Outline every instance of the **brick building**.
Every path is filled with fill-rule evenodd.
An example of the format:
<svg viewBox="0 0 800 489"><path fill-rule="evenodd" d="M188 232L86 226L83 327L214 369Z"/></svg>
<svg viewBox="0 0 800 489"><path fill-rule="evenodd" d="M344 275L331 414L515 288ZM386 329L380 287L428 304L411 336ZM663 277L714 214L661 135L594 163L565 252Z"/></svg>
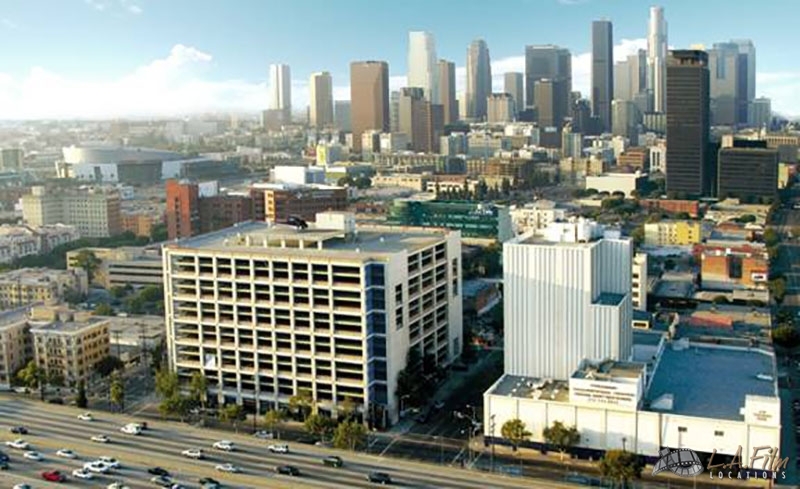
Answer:
<svg viewBox="0 0 800 489"><path fill-rule="evenodd" d="M648 209L657 209L671 213L686 213L692 218L699 218L701 210L699 201L689 200L658 199L642 199L639 202L642 207Z"/></svg>
<svg viewBox="0 0 800 489"><path fill-rule="evenodd" d="M347 209L347 189L343 187L324 185L316 185L300 186L284 184L262 184L253 187L250 192L255 203L254 220L268 220L272 222L284 222L292 215L308 221L314 221L317 213L328 211L341 211Z"/></svg>
<svg viewBox="0 0 800 489"><path fill-rule="evenodd" d="M228 227L236 223L253 219L254 211L254 199L249 195L233 194L229 195L219 194L207 196L200 196L199 184L186 181L169 180L166 184L167 203L166 208L168 239L184 238Z"/></svg>
<svg viewBox="0 0 800 489"><path fill-rule="evenodd" d="M764 246L757 243L747 243L743 242L734 244L719 241L696 246L694 252L701 264L701 288L716 290L755 289L763 289L767 287L769 264L769 256Z"/></svg>

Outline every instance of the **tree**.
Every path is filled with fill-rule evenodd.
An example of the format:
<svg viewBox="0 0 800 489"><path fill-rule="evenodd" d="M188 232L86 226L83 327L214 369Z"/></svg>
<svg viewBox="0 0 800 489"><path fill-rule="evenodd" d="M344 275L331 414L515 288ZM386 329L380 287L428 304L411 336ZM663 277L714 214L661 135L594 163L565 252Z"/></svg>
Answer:
<svg viewBox="0 0 800 489"><path fill-rule="evenodd" d="M722 304L728 304L728 298L724 295L719 295L715 297L714 297L712 302L717 305Z"/></svg>
<svg viewBox="0 0 800 489"><path fill-rule="evenodd" d="M103 378L107 377L113 373L113 372L122 370L124 367L124 363L117 356L107 355L99 360L94 367L95 371Z"/></svg>
<svg viewBox="0 0 800 489"><path fill-rule="evenodd" d="M363 424L352 421L346 421L337 426L334 433L333 443L335 448L344 449L355 450L366 443L366 437L367 433L366 428Z"/></svg>
<svg viewBox="0 0 800 489"><path fill-rule="evenodd" d="M30 389L34 389L38 388L40 392L40 399L44 402L44 392L47 376L46 371L38 366L35 360L30 360L24 368L17 372L17 376L21 383Z"/></svg>
<svg viewBox="0 0 800 489"><path fill-rule="evenodd" d="M787 348L793 348L800 344L800 336L797 331L793 326L786 324L778 327L773 330L772 335L773 342L778 345Z"/></svg>
<svg viewBox="0 0 800 489"><path fill-rule="evenodd" d="M532 434L531 432L527 431L525 423L518 418L516 419L512 419L507 421L502 425L501 432L502 437L511 443L514 452L516 452L521 443L527 440Z"/></svg>
<svg viewBox="0 0 800 489"><path fill-rule="evenodd" d="M171 398L179 394L179 380L177 374L166 369L160 369L156 372L155 381L155 389L157 394L163 399Z"/></svg>
<svg viewBox="0 0 800 489"><path fill-rule="evenodd" d="M429 390L430 383L424 375L422 358L417 348L409 348L406 359L406 366L398 373L397 382L396 394L401 400L403 407L418 406L422 404Z"/></svg>
<svg viewBox="0 0 800 489"><path fill-rule="evenodd" d="M88 400L85 388L85 384L82 379L78 384L76 399L76 406L79 408L86 408L88 405Z"/></svg>
<svg viewBox="0 0 800 489"><path fill-rule="evenodd" d="M220 413L220 420L223 422L228 422L232 423L237 434L238 432L239 423L244 419L244 410L242 406L238 404L229 404L224 407Z"/></svg>
<svg viewBox="0 0 800 489"><path fill-rule="evenodd" d="M159 411L162 416L173 415L178 415L182 422L191 408L191 401L177 393L167 397L163 398L158 407Z"/></svg>
<svg viewBox="0 0 800 489"><path fill-rule="evenodd" d="M264 423L268 430L272 432L279 431L279 428L287 418L287 414L285 410L281 409L276 409L267 411L264 418Z"/></svg>
<svg viewBox="0 0 800 489"><path fill-rule="evenodd" d="M777 277L777 278L770 280L768 284L768 287L772 296L778 304L782 303L786 293L786 280L782 277Z"/></svg>
<svg viewBox="0 0 800 489"><path fill-rule="evenodd" d="M110 289L110 294L116 299L120 299L124 297L133 291L133 287L129 283L124 286L115 286Z"/></svg>
<svg viewBox="0 0 800 489"><path fill-rule="evenodd" d="M555 421L552 426L546 427L543 431L543 436L546 442L554 447L559 451L562 462L565 453L572 447L578 444L581 438L580 434L575 426L568 427L560 421Z"/></svg>
<svg viewBox="0 0 800 489"><path fill-rule="evenodd" d="M336 427L336 421L330 418L319 414L312 414L306 418L304 422L304 428L308 433L319 437L324 440L326 436L331 434Z"/></svg>
<svg viewBox="0 0 800 489"><path fill-rule="evenodd" d="M164 295L163 287L152 285L143 288L139 291L138 296L144 301L150 303L156 302L163 299Z"/></svg>
<svg viewBox="0 0 800 489"><path fill-rule="evenodd" d="M346 396L341 403L338 404L337 411L339 421L350 420L356 415L358 407L359 406L353 398L349 396Z"/></svg>
<svg viewBox="0 0 800 489"><path fill-rule="evenodd" d="M607 451L599 463L600 469L603 476L608 478L624 487L629 480L640 477L643 466L640 460L635 454L622 450L615 449Z"/></svg>
<svg viewBox="0 0 800 489"><path fill-rule="evenodd" d="M189 399L200 405L202 409L205 409L207 399L208 381L201 371L197 371L192 374L189 386Z"/></svg>
<svg viewBox="0 0 800 489"><path fill-rule="evenodd" d="M763 236L763 242L769 247L777 246L780 240L780 237L776 231L771 228L769 228L764 231Z"/></svg>
<svg viewBox="0 0 800 489"><path fill-rule="evenodd" d="M85 270L87 274L88 281L92 282L95 272L102 261L94 254L94 252L88 249L83 249L76 255L75 262L76 266Z"/></svg>
<svg viewBox="0 0 800 489"><path fill-rule="evenodd" d="M370 188L372 184L371 179L365 175L361 175L354 180L354 185L359 189L363 189Z"/></svg>
<svg viewBox="0 0 800 489"><path fill-rule="evenodd" d="M310 414L315 411L314 406L314 402L311 391L302 387L289 400L289 407L296 417L298 415L301 421L305 421Z"/></svg>
<svg viewBox="0 0 800 489"><path fill-rule="evenodd" d="M93 312L93 315L100 316L114 316L114 310L112 306L106 303L101 303L96 306Z"/></svg>
<svg viewBox="0 0 800 489"><path fill-rule="evenodd" d="M110 384L109 391L109 398L111 403L115 406L121 411L124 411L124 400L125 394L124 389L125 389L123 380L122 380L121 376L115 373L112 377Z"/></svg>

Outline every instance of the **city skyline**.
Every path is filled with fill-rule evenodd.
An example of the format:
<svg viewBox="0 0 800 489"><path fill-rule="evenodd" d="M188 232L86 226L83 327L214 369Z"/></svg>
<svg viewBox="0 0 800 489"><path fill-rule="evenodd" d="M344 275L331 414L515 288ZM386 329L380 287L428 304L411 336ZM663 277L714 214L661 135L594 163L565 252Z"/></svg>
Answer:
<svg viewBox="0 0 800 489"><path fill-rule="evenodd" d="M70 118L178 115L207 112L257 112L269 107L267 68L271 64L286 63L292 68L292 106L297 114L309 104L309 76L314 72L329 71L332 77L334 100L349 100L349 62L372 59L389 62L390 90L406 85L409 31L425 31L435 35L437 57L455 61L457 93L465 92L466 49L472 39L484 38L492 54L492 91L502 91L505 72L524 72L524 46L555 43L573 52L573 87L589 98L591 55L591 21L605 18L615 23L614 62L647 47L649 6L633 1L590 0L582 2L520 0L508 3L519 11L535 11L542 21L534 34L522 27L524 15L512 16L501 29L488 23L464 29L465 21L480 19L479 3L467 2L456 16L447 16L448 6L439 3L423 10L426 18L418 18L392 5L381 11L397 20L387 24L377 14L361 13L359 32L345 32L335 24L349 9L306 9L269 2L239 2L241 8L227 9L212 2L175 1L163 6L149 0L76 0L70 2L12 1L0 7L0 31L16 40L15 49L0 54L0 106L3 119ZM800 117L800 102L791 96L800 86L800 72L781 53L781 27L800 6L770 4L743 7L735 13L727 11L715 0L691 7L674 1L660 2L668 23L670 47L687 48L700 42L710 49L713 43L742 38L752 39L758 53L756 97L771 97L776 113ZM68 23L95 33L88 36L73 36L65 26L52 23L63 14ZM755 15L770 17L772 24L769 30L747 21ZM326 42L324 32L313 33L326 20L335 42ZM181 13L181 25L172 26L166 21ZM264 25L254 31L247 26L261 18ZM714 15L720 22L702 23L703 18ZM41 8L47 8L53 15L40 19ZM363 1L350 1L353 9ZM226 25L238 25L229 32Z"/></svg>

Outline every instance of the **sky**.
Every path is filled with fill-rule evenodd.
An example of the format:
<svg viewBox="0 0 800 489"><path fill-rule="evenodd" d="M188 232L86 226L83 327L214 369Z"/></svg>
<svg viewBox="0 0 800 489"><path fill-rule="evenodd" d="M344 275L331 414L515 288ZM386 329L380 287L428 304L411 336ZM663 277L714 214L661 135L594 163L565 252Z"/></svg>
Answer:
<svg viewBox="0 0 800 489"><path fill-rule="evenodd" d="M268 108L268 65L283 62L291 66L293 108L304 108L308 101L308 77L315 71L332 72L335 99L349 99L349 62L356 60L377 59L389 62L392 89L405 85L409 30L424 30L434 33L438 57L457 62L457 89L463 90L467 46L473 38L484 38L489 46L495 90L502 88L502 74L507 71L524 71L524 45L555 43L573 52L573 88L588 95L591 20L604 18L613 21L616 61L646 44L649 2L637 0L311 0L0 0L0 119L95 118L138 116L171 116L210 112L255 112ZM771 97L773 110L787 116L800 116L800 60L794 39L795 21L800 15L800 0L761 0L757 2L722 0L663 0L670 47L679 48L743 38L752 39L757 49L757 96Z"/></svg>

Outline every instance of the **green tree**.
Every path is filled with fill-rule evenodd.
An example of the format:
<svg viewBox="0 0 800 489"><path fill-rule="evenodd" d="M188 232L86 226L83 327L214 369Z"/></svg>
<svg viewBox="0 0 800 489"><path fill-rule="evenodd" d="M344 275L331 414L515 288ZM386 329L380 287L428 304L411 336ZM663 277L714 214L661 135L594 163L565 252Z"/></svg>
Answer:
<svg viewBox="0 0 800 489"><path fill-rule="evenodd" d="M396 394L399 398L404 400L402 403L404 408L415 406L420 406L424 401L428 393L430 387L430 383L424 375L422 358L417 348L410 348L407 353L406 362L406 366L398 373L397 382Z"/></svg>
<svg viewBox="0 0 800 489"><path fill-rule="evenodd" d="M271 432L280 431L279 429L286 420L287 418L287 414L285 410L281 409L274 409L266 412L264 419L264 423L267 429Z"/></svg>
<svg viewBox="0 0 800 489"><path fill-rule="evenodd" d="M357 412L359 405L352 397L346 396L341 403L340 402L337 408L337 416L340 421L350 420L354 418Z"/></svg>
<svg viewBox="0 0 800 489"><path fill-rule="evenodd" d="M527 430L524 422L517 418L518 419L510 419L503 424L501 428L501 433L502 437L510 442L515 453L521 444L532 436L532 433Z"/></svg>
<svg viewBox="0 0 800 489"><path fill-rule="evenodd" d="M75 264L86 271L89 282L92 282L95 272L101 263L101 260L96 256L94 252L88 249L84 249L79 251L75 259Z"/></svg>
<svg viewBox="0 0 800 489"><path fill-rule="evenodd" d="M116 286L112 287L109 291L112 296L116 299L120 299L124 297L133 291L133 287L129 283L124 286Z"/></svg>
<svg viewBox="0 0 800 489"><path fill-rule="evenodd" d="M719 295L715 297L714 297L712 302L717 305L722 304L728 304L728 300L727 296L723 295Z"/></svg>
<svg viewBox="0 0 800 489"><path fill-rule="evenodd" d="M205 409L207 401L208 381L207 377L200 371L197 371L192 374L189 385L189 399L200 405L202 409Z"/></svg>
<svg viewBox="0 0 800 489"><path fill-rule="evenodd" d="M238 433L239 424L244 418L244 410L242 406L238 404L226 404L220 413L220 421L227 423L232 423L236 432Z"/></svg>
<svg viewBox="0 0 800 489"><path fill-rule="evenodd" d="M614 449L607 451L599 463L600 470L603 476L608 478L625 488L628 481L640 477L643 466L640 460L635 454L622 450Z"/></svg>
<svg viewBox="0 0 800 489"><path fill-rule="evenodd" d="M107 355L99 360L94 366L94 371L104 378L107 377L116 371L121 371L124 367L124 363L118 357L111 355Z"/></svg>
<svg viewBox="0 0 800 489"><path fill-rule="evenodd" d="M121 411L124 411L125 385L123 380L119 374L114 374L112 377L109 388L109 399L112 404Z"/></svg>
<svg viewBox="0 0 800 489"><path fill-rule="evenodd" d="M106 303L101 303L96 306L93 312L93 315L100 316L114 316L114 310L112 306Z"/></svg>
<svg viewBox="0 0 800 489"><path fill-rule="evenodd" d="M769 228L764 231L763 236L763 240L765 244L769 247L777 246L780 241L780 236L773 228Z"/></svg>
<svg viewBox="0 0 800 489"><path fill-rule="evenodd" d="M312 414L306 418L304 422L304 428L308 433L319 437L324 440L327 436L331 434L336 427L336 421L331 418L318 414Z"/></svg>
<svg viewBox="0 0 800 489"><path fill-rule="evenodd" d="M372 184L371 179L364 175L362 175L357 178L356 178L354 182L355 186L359 189L363 189L370 188Z"/></svg>
<svg viewBox="0 0 800 489"><path fill-rule="evenodd" d="M786 280L782 277L777 277L777 278L770 280L768 284L768 287L772 296L778 304L782 303L786 293Z"/></svg>
<svg viewBox="0 0 800 489"><path fill-rule="evenodd" d="M160 300L163 300L164 294L163 288L160 286L151 285L143 288L139 291L138 296L144 301L150 303L156 302Z"/></svg>
<svg viewBox="0 0 800 489"><path fill-rule="evenodd" d="M315 411L315 403L311 391L302 387L297 393L289 398L289 407L295 416L299 417L301 421L305 421L310 414Z"/></svg>
<svg viewBox="0 0 800 489"><path fill-rule="evenodd" d="M777 327L772 332L772 338L774 343L785 348L793 348L800 344L800 335L794 327L788 323Z"/></svg>
<svg viewBox="0 0 800 489"><path fill-rule="evenodd" d="M168 397L163 398L159 404L158 408L160 413L162 416L177 415L181 421L183 421L191 408L191 400L176 393Z"/></svg>
<svg viewBox="0 0 800 489"><path fill-rule="evenodd" d="M352 421L346 421L338 425L334 432L333 443L335 448L354 450L362 446L366 443L367 435L366 427L363 424Z"/></svg>
<svg viewBox="0 0 800 489"><path fill-rule="evenodd" d="M38 366L35 360L30 360L23 369L17 372L17 377L22 384L30 389L39 389L40 395L40 399L44 402L45 387L47 380L47 375L46 371Z"/></svg>
<svg viewBox="0 0 800 489"><path fill-rule="evenodd" d="M179 379L178 374L166 369L160 369L156 372L155 379L155 388L157 395L163 399L171 398L179 394Z"/></svg>
<svg viewBox="0 0 800 489"><path fill-rule="evenodd" d="M578 444L581 438L580 434L575 426L568 427L560 421L555 421L552 426L546 427L543 431L543 436L546 442L554 447L559 451L562 462L565 453L572 447Z"/></svg>
<svg viewBox="0 0 800 489"><path fill-rule="evenodd" d="M631 231L630 235L633 240L635 247L641 246L644 242L644 238L645 236L644 232L644 228L641 224Z"/></svg>
<svg viewBox="0 0 800 489"><path fill-rule="evenodd" d="M85 384L82 379L78 384L76 399L76 406L79 408L86 408L88 405L88 400L85 388Z"/></svg>

